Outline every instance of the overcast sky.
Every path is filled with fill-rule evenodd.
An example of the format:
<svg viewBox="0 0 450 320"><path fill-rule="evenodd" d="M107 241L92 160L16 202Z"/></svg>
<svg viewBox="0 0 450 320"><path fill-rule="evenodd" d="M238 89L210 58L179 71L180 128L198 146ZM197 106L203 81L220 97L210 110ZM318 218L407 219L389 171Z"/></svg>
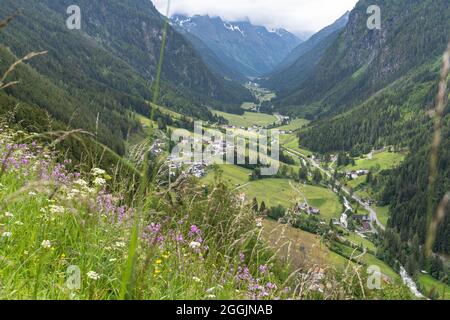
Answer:
<svg viewBox="0 0 450 320"><path fill-rule="evenodd" d="M347 11L352 9L358 0L171 0L170 15L175 14L195 15L195 14L215 16L219 16L226 20L242 20L248 18L254 25L263 25L269 28L284 28L292 32L299 34L310 34L318 31L324 27L332 23ZM154 4L161 13L166 14L167 8L167 0L153 0Z"/></svg>

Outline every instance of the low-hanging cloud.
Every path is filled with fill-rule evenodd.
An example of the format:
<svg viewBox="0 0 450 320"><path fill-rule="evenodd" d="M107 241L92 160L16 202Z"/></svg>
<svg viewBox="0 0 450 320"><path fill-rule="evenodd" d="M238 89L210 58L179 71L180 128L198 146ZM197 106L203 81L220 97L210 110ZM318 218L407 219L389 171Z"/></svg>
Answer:
<svg viewBox="0 0 450 320"><path fill-rule="evenodd" d="M318 31L333 22L347 11L353 8L358 0L244 0L171 0L170 11L170 15L175 14L195 15L195 14L215 16L219 16L226 20L235 21L249 19L254 25L263 25L269 28L284 28L292 32L299 34L310 34ZM153 0L154 4L161 13L166 14L168 0Z"/></svg>

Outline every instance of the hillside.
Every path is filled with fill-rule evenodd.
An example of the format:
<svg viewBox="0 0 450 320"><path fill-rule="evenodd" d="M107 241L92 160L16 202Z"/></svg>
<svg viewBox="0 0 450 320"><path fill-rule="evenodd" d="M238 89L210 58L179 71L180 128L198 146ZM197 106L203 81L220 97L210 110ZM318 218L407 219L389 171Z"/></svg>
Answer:
<svg viewBox="0 0 450 320"><path fill-rule="evenodd" d="M20 90L12 88L6 90L10 100L15 99L36 109L36 113L45 110L56 120L64 124L94 132L97 120L99 140L121 154L124 150L123 142L129 131L139 130L139 123L132 119L131 111L148 114L147 100L152 99L152 83L155 79L161 44L164 20L149 1L82 1L78 4L83 7L83 25L80 31L67 29L65 25L66 9L71 1L12 1L6 0L0 8L0 15L7 18L20 8L21 13L0 35L2 58L2 71L6 71L7 63L24 56L31 51L47 51L47 54L34 59L28 67L21 67L23 85ZM174 110L203 119L214 119L213 115L208 111L207 106L213 106L218 109L235 110L237 105L253 99L249 91L237 84L219 77L209 70L189 43L169 26L167 47L165 51L159 102ZM82 115L75 117L76 112Z"/></svg>
<svg viewBox="0 0 450 320"><path fill-rule="evenodd" d="M271 73L263 78L260 82L263 86L276 90L279 97L284 97L292 93L301 86L304 81L307 80L326 51L338 37L343 28L345 27L348 21L349 14L348 12L331 25L326 27L315 34L311 38L297 46Z"/></svg>
<svg viewBox="0 0 450 320"><path fill-rule="evenodd" d="M282 111L294 114L308 115L311 119L334 114L363 102L373 94L389 85L413 69L426 63L434 62L445 49L448 41L448 31L450 27L450 14L447 0L432 1L398 1L394 2L381 0L374 3L363 0L358 2L355 8L349 15L349 21L344 30L326 52L309 78L293 93L278 99L277 104ZM378 4L382 9L382 30L369 30L366 26L367 15L366 10L370 4Z"/></svg>
<svg viewBox="0 0 450 320"><path fill-rule="evenodd" d="M408 156L398 168L386 171L372 183L373 187L381 191L378 205L390 207L390 217L383 250L383 258L392 265L401 262L412 275L420 270L428 270L438 279L445 278L445 270L437 255L424 257L424 242L429 237L427 212L435 213L439 203L450 188L449 173L449 143L448 126L449 120L448 105L444 108L442 142L438 148L436 183L433 189L429 189L431 146L433 127L433 111L435 107L442 62L442 55L447 45L450 27L450 7L448 1L423 2L419 1L377 1L383 9L383 30L368 31L364 26L364 9L369 2L361 1L350 14L349 23L336 41L327 51L311 76L297 92L279 100L281 111L305 115L318 120L299 134L301 147L325 154L344 151L355 157L388 146L408 150ZM450 222L448 213L439 225L433 250L438 254L448 255Z"/></svg>

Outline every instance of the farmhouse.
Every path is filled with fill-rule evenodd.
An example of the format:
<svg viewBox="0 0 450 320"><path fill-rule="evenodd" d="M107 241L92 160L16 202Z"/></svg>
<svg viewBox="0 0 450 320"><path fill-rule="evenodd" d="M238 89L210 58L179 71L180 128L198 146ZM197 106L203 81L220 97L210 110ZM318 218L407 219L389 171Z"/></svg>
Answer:
<svg viewBox="0 0 450 320"><path fill-rule="evenodd" d="M302 204L299 203L295 206L294 211L294 212L298 214L305 213L309 215L320 215L320 209L309 206L306 202Z"/></svg>

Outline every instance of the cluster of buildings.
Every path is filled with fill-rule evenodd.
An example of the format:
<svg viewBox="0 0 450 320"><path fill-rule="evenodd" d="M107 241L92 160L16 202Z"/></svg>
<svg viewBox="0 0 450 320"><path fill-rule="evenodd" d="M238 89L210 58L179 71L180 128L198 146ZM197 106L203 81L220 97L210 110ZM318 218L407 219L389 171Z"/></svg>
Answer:
<svg viewBox="0 0 450 320"><path fill-rule="evenodd" d="M361 176L369 174L370 171L368 170L364 170L364 169L362 170L355 170L347 172L346 173L346 178L350 180L352 180L356 179Z"/></svg>
<svg viewBox="0 0 450 320"><path fill-rule="evenodd" d="M306 213L304 214L313 215L320 215L320 209L309 206L306 202L302 203L299 203L295 206L294 211L294 213L299 214Z"/></svg>

